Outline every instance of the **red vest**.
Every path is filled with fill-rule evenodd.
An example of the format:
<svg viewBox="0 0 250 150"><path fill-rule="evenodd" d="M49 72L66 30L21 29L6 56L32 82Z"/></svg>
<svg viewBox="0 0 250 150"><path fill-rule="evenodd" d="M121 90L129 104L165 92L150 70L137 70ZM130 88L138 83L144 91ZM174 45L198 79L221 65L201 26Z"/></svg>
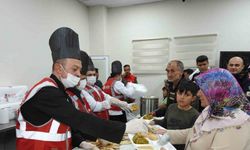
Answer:
<svg viewBox="0 0 250 150"><path fill-rule="evenodd" d="M128 82L136 83L135 80L136 82L136 78L133 74L129 74L129 75L124 77L124 79Z"/></svg>
<svg viewBox="0 0 250 150"><path fill-rule="evenodd" d="M16 138L17 136L16 145L16 149L19 150L53 150L51 149L60 150L71 150L72 148L70 127L51 118L48 122L43 124L44 125L37 126L33 125L25 120L22 115L19 107L18 114L18 118L16 124ZM45 78L32 87L25 97L21 105L22 105L35 95L40 89L44 87L49 86L57 87L56 83L53 79L49 78Z"/></svg>
<svg viewBox="0 0 250 150"><path fill-rule="evenodd" d="M82 99L78 98L74 93L68 90L66 90L66 92L70 97L73 103L77 110L82 111L80 112L92 113L91 110L91 109L88 103L85 98L86 97L82 97Z"/></svg>
<svg viewBox="0 0 250 150"><path fill-rule="evenodd" d="M109 78L106 83L105 83L103 87L103 91L111 96L116 98L120 100L124 100L124 96L121 94L116 93L114 89L114 85L117 80L114 79L116 78ZM111 109L109 110L120 111L121 111L121 108L117 106L113 105L111 105Z"/></svg>
<svg viewBox="0 0 250 150"><path fill-rule="evenodd" d="M105 101L105 98L102 90L97 86L95 86L93 87L87 84L85 88L85 89L97 102L101 102ZM102 118L108 120L109 118L108 110L104 110L100 112L93 112L100 118ZM96 91L97 89L98 93ZM93 89L95 88L96 90Z"/></svg>

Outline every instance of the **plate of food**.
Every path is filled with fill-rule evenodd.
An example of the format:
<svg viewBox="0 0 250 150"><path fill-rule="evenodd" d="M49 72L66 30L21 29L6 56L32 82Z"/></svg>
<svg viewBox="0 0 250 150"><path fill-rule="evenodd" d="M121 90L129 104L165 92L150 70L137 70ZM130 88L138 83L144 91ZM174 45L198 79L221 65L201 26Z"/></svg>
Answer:
<svg viewBox="0 0 250 150"><path fill-rule="evenodd" d="M120 149L120 145L119 144L106 141L104 142L100 140L96 140L95 142L89 142L94 145L95 145L101 150L119 150Z"/></svg>
<svg viewBox="0 0 250 150"><path fill-rule="evenodd" d="M162 136L153 132L163 128L159 126L150 126L150 128L151 128L147 134L143 134L139 132L135 134L128 134L128 136L131 141L131 142L137 150L163 150L161 149L169 150L176 150L171 143L168 142L166 145L160 145L158 142L158 141L160 138Z"/></svg>
<svg viewBox="0 0 250 150"><path fill-rule="evenodd" d="M135 103L131 103L129 104L128 104L131 111L134 112L139 110L139 105Z"/></svg>
<svg viewBox="0 0 250 150"><path fill-rule="evenodd" d="M147 114L143 116L142 115L142 119L143 119L148 123L152 121L154 117L152 114Z"/></svg>
<svg viewBox="0 0 250 150"><path fill-rule="evenodd" d="M143 134L139 132L135 134L130 134L128 135L130 140L131 140L131 143L136 147L134 148L140 149L145 148L154 150L153 149L151 142L147 137L148 136Z"/></svg>

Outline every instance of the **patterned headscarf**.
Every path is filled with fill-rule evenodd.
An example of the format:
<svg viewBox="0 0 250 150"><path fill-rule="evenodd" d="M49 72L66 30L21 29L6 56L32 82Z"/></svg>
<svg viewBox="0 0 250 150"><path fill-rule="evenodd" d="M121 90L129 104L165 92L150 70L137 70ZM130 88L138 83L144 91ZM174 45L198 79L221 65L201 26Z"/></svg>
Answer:
<svg viewBox="0 0 250 150"><path fill-rule="evenodd" d="M250 114L250 106L249 102L240 86L237 81L230 72L224 69L218 68L216 69L211 69L211 70L196 77L195 80L197 84L203 92L209 101L210 107L208 112L209 116L213 116L222 117L231 116L233 111L238 108L240 108L247 113Z"/></svg>

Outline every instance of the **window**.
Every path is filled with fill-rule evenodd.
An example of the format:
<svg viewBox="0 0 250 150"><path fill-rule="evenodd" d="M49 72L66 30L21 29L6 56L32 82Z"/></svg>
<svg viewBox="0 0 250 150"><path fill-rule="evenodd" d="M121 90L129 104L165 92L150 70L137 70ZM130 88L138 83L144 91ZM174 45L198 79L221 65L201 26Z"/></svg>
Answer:
<svg viewBox="0 0 250 150"><path fill-rule="evenodd" d="M169 45L170 39L168 38L161 38L157 39L150 39L134 40L132 41L133 47L133 69L134 73L139 74L164 74L166 65L169 59Z"/></svg>

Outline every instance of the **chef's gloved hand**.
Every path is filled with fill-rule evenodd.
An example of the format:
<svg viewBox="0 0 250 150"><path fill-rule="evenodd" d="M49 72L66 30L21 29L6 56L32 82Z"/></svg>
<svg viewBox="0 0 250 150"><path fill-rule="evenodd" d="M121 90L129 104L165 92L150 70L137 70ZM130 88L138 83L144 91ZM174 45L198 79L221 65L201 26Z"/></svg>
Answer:
<svg viewBox="0 0 250 150"><path fill-rule="evenodd" d="M129 108L129 106L127 102L123 101L119 101L118 104L119 107L124 108Z"/></svg>
<svg viewBox="0 0 250 150"><path fill-rule="evenodd" d="M170 140L170 136L168 135L167 134L167 133L163 135L159 138L158 143L158 144L163 146L163 145L167 144Z"/></svg>
<svg viewBox="0 0 250 150"><path fill-rule="evenodd" d="M149 122L149 125L155 125L155 121L153 120Z"/></svg>
<svg viewBox="0 0 250 150"><path fill-rule="evenodd" d="M124 107L129 108L128 103L124 101L118 100L120 99L112 98L111 98L110 102L111 100L111 104L121 107Z"/></svg>
<svg viewBox="0 0 250 150"><path fill-rule="evenodd" d="M103 100L102 105L103 110L110 109L111 107L109 101L104 101Z"/></svg>
<svg viewBox="0 0 250 150"><path fill-rule="evenodd" d="M144 133L148 133L148 127L146 122L142 119L134 119L130 120L130 121L126 123L126 128L125 132L127 133L134 134L138 132Z"/></svg>
<svg viewBox="0 0 250 150"><path fill-rule="evenodd" d="M97 146L85 141L82 141L79 146L81 148L85 150L99 150L99 148Z"/></svg>

